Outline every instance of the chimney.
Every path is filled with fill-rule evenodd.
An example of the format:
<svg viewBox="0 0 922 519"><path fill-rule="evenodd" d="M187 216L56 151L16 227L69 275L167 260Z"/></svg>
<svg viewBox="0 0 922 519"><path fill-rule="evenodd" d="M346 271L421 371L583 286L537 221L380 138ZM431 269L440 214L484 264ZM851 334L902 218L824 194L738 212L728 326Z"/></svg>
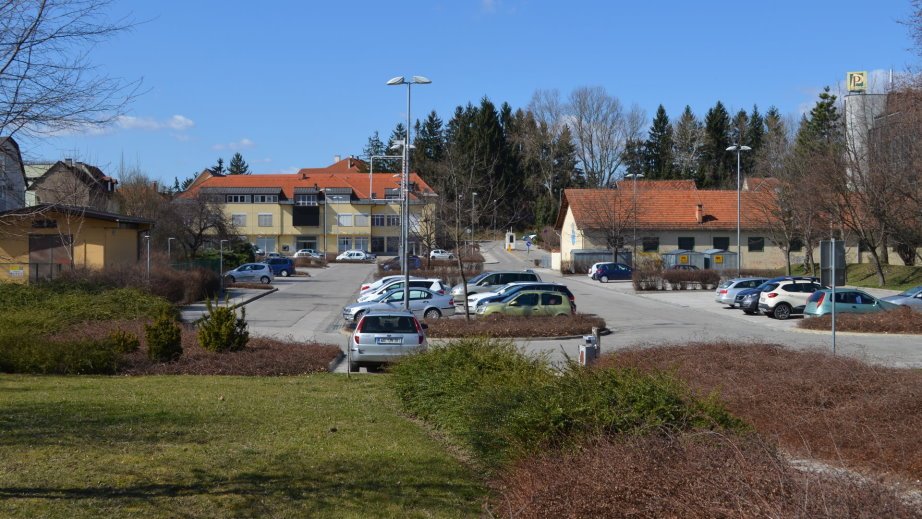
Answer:
<svg viewBox="0 0 922 519"><path fill-rule="evenodd" d="M73 166L73 159L71 158L66 158L65 157L64 162L67 166Z"/></svg>
<svg viewBox="0 0 922 519"><path fill-rule="evenodd" d="M340 162L341 160L341 156L339 155L334 155L333 159L334 163L334 164Z"/></svg>
<svg viewBox="0 0 922 519"><path fill-rule="evenodd" d="M352 169L353 167L353 159L350 157L348 161L348 169Z"/></svg>
<svg viewBox="0 0 922 519"><path fill-rule="evenodd" d="M696 220L699 224L703 223L703 204L699 203L698 203L696 207Z"/></svg>

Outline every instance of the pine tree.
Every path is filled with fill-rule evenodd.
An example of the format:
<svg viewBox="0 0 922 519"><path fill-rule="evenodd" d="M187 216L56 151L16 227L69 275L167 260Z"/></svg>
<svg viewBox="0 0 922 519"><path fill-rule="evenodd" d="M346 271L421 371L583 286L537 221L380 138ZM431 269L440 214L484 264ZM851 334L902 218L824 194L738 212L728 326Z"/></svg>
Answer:
<svg viewBox="0 0 922 519"><path fill-rule="evenodd" d="M234 154L231 160L229 167L227 171L229 175L246 175L250 174L249 167L248 165L239 152Z"/></svg>
<svg viewBox="0 0 922 519"><path fill-rule="evenodd" d="M756 171L757 157L761 151L765 131L764 120L755 104L749 117L749 129L746 140L744 144L753 149L747 153L743 161L743 169L747 174L760 173Z"/></svg>
<svg viewBox="0 0 922 519"><path fill-rule="evenodd" d="M714 107L708 110L705 118L704 133L704 142L702 147L701 164L698 177L699 181L699 187L711 188L720 187L728 183L730 164L729 154L725 149L730 146L730 117L723 104L719 100Z"/></svg>
<svg viewBox="0 0 922 519"><path fill-rule="evenodd" d="M666 179L673 178L673 129L663 105L659 105L651 126L648 137L643 146L642 152L644 159L644 174L651 179Z"/></svg>
<svg viewBox="0 0 922 519"><path fill-rule="evenodd" d="M832 146L838 147L843 144L843 134L841 126L840 115L836 106L837 97L830 93L830 89L827 85L819 95L819 99L808 116L803 119L797 135L796 144L798 149L806 150Z"/></svg>
<svg viewBox="0 0 922 519"><path fill-rule="evenodd" d="M214 174L221 175L225 174L226 170L225 170L223 158L219 157L215 165L209 168Z"/></svg>
<svg viewBox="0 0 922 519"><path fill-rule="evenodd" d="M374 172L397 172L395 164L390 161L382 159L375 159L372 165L372 157L379 157L388 154L386 146L381 140L379 136L379 132L375 131L368 139L367 143L363 149L362 155L364 159L369 165L374 167Z"/></svg>
<svg viewBox="0 0 922 519"><path fill-rule="evenodd" d="M415 147L412 151L412 157L411 168L436 185L439 183L435 177L439 174L438 164L444 158L445 148L443 123L434 110L428 114L424 123L416 122L413 143Z"/></svg>
<svg viewBox="0 0 922 519"><path fill-rule="evenodd" d="M674 170L678 178L688 179L697 177L703 137L703 129L690 107L686 106L684 112L675 125L673 134L674 146Z"/></svg>

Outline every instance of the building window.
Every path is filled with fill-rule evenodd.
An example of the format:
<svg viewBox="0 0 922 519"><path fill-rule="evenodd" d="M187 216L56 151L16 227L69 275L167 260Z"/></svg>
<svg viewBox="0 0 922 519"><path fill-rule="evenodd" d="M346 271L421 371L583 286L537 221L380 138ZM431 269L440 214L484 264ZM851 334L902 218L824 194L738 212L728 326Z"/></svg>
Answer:
<svg viewBox="0 0 922 519"><path fill-rule="evenodd" d="M296 205L301 206L318 206L317 195L315 194L300 194L295 196L295 201Z"/></svg>
<svg viewBox="0 0 922 519"><path fill-rule="evenodd" d="M386 225L390 227L396 227L400 226L400 219L399 215L387 215L386 218Z"/></svg>
<svg viewBox="0 0 922 519"><path fill-rule="evenodd" d="M253 195L253 203L278 203L278 195Z"/></svg>
<svg viewBox="0 0 922 519"><path fill-rule="evenodd" d="M260 213L258 216L258 227L272 227L272 214L268 213Z"/></svg>
<svg viewBox="0 0 922 519"><path fill-rule="evenodd" d="M369 242L369 237L354 237L354 248L360 250L366 251L370 251L369 246L368 248Z"/></svg>
<svg viewBox="0 0 922 519"><path fill-rule="evenodd" d="M730 242L730 237L713 237L713 248L723 250L729 250Z"/></svg>
<svg viewBox="0 0 922 519"><path fill-rule="evenodd" d="M385 225L385 215L372 215L371 220L373 228L374 227L381 227Z"/></svg>
<svg viewBox="0 0 922 519"><path fill-rule="evenodd" d="M765 241L763 237L748 237L748 252L762 252L764 249L764 241Z"/></svg>
<svg viewBox="0 0 922 519"><path fill-rule="evenodd" d="M318 241L316 236L301 236L296 239L296 245L297 249L317 249Z"/></svg>
<svg viewBox="0 0 922 519"><path fill-rule="evenodd" d="M353 226L353 214L337 214L337 225L343 227L349 227Z"/></svg>
<svg viewBox="0 0 922 519"><path fill-rule="evenodd" d="M658 252L659 246L659 237L643 237L642 242L643 252Z"/></svg>
<svg viewBox="0 0 922 519"><path fill-rule="evenodd" d="M356 214L355 216L354 225L357 227L369 227L369 214Z"/></svg>
<svg viewBox="0 0 922 519"><path fill-rule="evenodd" d="M385 241L384 237L372 237L371 242L372 247L371 252L378 253L384 253L386 249L385 248Z"/></svg>
<svg viewBox="0 0 922 519"><path fill-rule="evenodd" d="M386 237L385 252L387 254L397 254L399 250L400 242L400 237Z"/></svg>
<svg viewBox="0 0 922 519"><path fill-rule="evenodd" d="M789 248L789 252L802 252L804 244L802 240L798 238L794 238L790 241Z"/></svg>
<svg viewBox="0 0 922 519"><path fill-rule="evenodd" d="M250 203L250 195L226 195L226 203Z"/></svg>
<svg viewBox="0 0 922 519"><path fill-rule="evenodd" d="M236 227L246 227L246 214L232 214L232 224Z"/></svg>
<svg viewBox="0 0 922 519"><path fill-rule="evenodd" d="M350 203L350 195L331 195L326 195L326 200L331 203Z"/></svg>
<svg viewBox="0 0 922 519"><path fill-rule="evenodd" d="M347 236L345 237L339 237L337 241L338 243L338 252L344 252L352 248L352 238Z"/></svg>
<svg viewBox="0 0 922 519"><path fill-rule="evenodd" d="M694 250L695 245L695 241L694 237L678 237L678 249L687 250Z"/></svg>

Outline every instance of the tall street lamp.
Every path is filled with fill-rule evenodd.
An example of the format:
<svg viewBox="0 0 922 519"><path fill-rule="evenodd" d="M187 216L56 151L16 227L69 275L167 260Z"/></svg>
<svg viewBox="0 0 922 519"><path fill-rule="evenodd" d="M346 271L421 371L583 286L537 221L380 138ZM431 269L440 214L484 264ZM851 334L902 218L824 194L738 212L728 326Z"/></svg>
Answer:
<svg viewBox="0 0 922 519"><path fill-rule="evenodd" d="M475 201L478 194L477 192L472 192L471 205L471 252L473 253L474 244L475 222L476 222L475 215Z"/></svg>
<svg viewBox="0 0 922 519"><path fill-rule="evenodd" d="M634 173L630 174L624 174L625 178L632 178L632 191L633 207L632 211L633 215L633 237L632 242L633 246L632 251L632 260L631 265L632 269L636 268L636 250L637 241L636 237L637 225L637 209L636 186L636 182L637 178L644 178L643 173Z"/></svg>
<svg viewBox="0 0 922 519"><path fill-rule="evenodd" d="M412 76L409 81L403 76L391 78L385 83L389 86L407 85L407 112L406 137L403 148L403 177L401 183L403 218L402 216L401 239L403 250L401 263L404 273L404 308L409 311L409 284L408 249L409 209L408 194L409 160L411 121L411 88L413 84L430 84L431 80L423 76Z"/></svg>
<svg viewBox="0 0 922 519"><path fill-rule="evenodd" d="M727 151L736 152L737 156L737 257L738 269L737 276L740 277L742 263L741 248L741 238L740 223L741 205L740 201L741 197L741 152L746 151L751 151L751 147L736 144L725 149Z"/></svg>

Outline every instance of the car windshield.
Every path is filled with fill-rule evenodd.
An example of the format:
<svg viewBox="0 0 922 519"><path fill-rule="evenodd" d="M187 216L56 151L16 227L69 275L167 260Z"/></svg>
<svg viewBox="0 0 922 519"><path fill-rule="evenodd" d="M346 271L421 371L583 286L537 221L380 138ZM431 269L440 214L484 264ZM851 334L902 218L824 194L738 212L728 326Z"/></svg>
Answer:
<svg viewBox="0 0 922 519"><path fill-rule="evenodd" d="M922 286L918 286L913 288L908 289L900 294L899 295L899 296L908 297L913 297L921 292L922 292Z"/></svg>
<svg viewBox="0 0 922 519"><path fill-rule="evenodd" d="M416 333L416 328L411 317L407 316L371 315L364 318L361 325L360 333Z"/></svg>

